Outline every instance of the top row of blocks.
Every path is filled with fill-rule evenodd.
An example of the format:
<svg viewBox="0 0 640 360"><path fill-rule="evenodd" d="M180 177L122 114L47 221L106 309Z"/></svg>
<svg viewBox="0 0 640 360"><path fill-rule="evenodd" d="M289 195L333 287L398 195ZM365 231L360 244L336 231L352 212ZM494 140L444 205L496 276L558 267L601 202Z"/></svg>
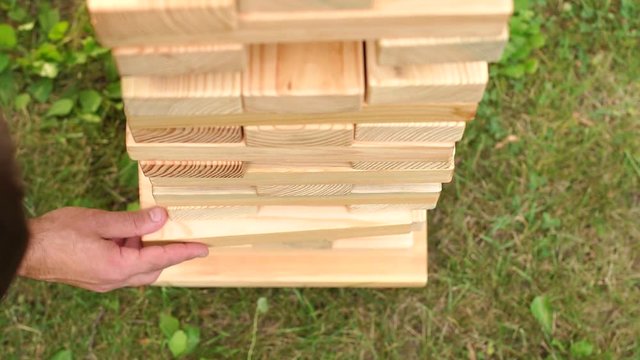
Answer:
<svg viewBox="0 0 640 360"><path fill-rule="evenodd" d="M497 36L502 33L513 8L512 0L273 0L89 0L88 5L96 31L104 45L109 47L223 44L240 44L350 40L356 41L386 38L399 38Z"/></svg>

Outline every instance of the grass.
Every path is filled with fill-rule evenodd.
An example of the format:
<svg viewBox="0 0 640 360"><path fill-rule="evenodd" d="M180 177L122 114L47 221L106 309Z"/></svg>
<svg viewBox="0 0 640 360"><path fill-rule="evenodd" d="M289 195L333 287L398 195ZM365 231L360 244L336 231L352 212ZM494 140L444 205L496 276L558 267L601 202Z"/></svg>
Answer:
<svg viewBox="0 0 640 360"><path fill-rule="evenodd" d="M557 1L536 1L531 7L540 17L547 44L532 55L540 63L536 74L514 79L496 72L477 115L457 149L457 168L454 182L445 186L438 208L429 214L430 282L426 288L387 290L349 289L202 289L153 288L125 289L106 294L95 294L66 286L19 280L0 307L0 338L3 358L49 358L61 349L70 349L77 358L167 358L171 356L157 322L159 313L168 313L201 329L201 341L193 358L245 358L254 340L253 358L420 359L566 359L582 357L596 359L640 359L640 109L639 6L632 1L586 1L572 3ZM6 110L16 139L29 193L25 204L33 216L70 204L122 210L137 197L123 145L124 117L115 105L103 106L103 121L98 124L77 123L63 116L53 126L43 113L49 104L31 104L28 111ZM108 63L98 58L79 69L59 74L52 100L72 86L105 90ZM68 47L89 32L83 7L59 2L63 18L72 20ZM529 309L536 296L545 296L550 305L552 331L547 333ZM269 308L252 327L259 297L268 298ZM593 347L592 352L578 350L585 342ZM38 1L30 1L29 9L34 12Z"/></svg>

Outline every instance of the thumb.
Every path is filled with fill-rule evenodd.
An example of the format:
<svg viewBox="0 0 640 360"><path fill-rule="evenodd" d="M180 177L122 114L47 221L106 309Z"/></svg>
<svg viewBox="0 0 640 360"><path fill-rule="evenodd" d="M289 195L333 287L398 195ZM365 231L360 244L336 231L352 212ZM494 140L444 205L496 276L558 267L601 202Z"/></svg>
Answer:
<svg viewBox="0 0 640 360"><path fill-rule="evenodd" d="M101 211L96 213L95 223L97 227L96 230L99 235L104 238L127 238L140 236L154 232L160 229L166 223L168 216L166 210L160 207L151 208L132 212L115 212Z"/></svg>

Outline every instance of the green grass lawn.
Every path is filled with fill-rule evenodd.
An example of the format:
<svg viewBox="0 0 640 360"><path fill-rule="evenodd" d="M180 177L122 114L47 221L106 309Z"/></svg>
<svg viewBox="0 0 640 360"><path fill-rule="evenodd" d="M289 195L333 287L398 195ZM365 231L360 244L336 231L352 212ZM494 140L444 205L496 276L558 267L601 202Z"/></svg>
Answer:
<svg viewBox="0 0 640 360"><path fill-rule="evenodd" d="M525 58L529 71L536 60L537 72L520 76L516 60L492 67L493 78L479 111L458 148L455 181L445 186L438 208L429 214L429 283L426 288L387 290L349 289L212 289L140 288L97 294L61 285L19 280L0 306L0 359L46 359L66 348L78 359L172 358L158 323L159 314L168 313L200 329L201 340L192 358L246 358L251 342L255 340L254 358L425 359L640 359L640 31L640 6L636 0L619 1L589 0L578 2L532 0L530 15L539 21L547 43ZM111 58L86 38L92 34L82 2L51 2L61 12L39 8L49 2L0 0L0 22L20 26L15 47L5 43L0 53L9 55L10 65L0 73L0 101L14 133L28 191L26 207L33 217L66 204L120 210L136 205L136 170L124 152L124 120ZM265 296L270 306L253 327L256 300ZM64 97L76 101L72 109L53 104ZM6 11L16 2L26 11ZM69 29L54 24L69 20Z"/></svg>

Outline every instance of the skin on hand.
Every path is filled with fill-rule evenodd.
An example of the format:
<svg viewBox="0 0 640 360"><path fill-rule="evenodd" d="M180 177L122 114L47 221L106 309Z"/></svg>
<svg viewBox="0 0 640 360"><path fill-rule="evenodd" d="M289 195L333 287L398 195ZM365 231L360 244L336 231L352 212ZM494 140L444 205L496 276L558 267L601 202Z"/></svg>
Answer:
<svg viewBox="0 0 640 360"><path fill-rule="evenodd" d="M166 223L168 216L166 210L158 207L132 212L111 212L100 210L70 207L56 210L30 221L31 238L29 248L19 271L19 275L36 279L64 283L99 292L105 292L122 287L147 285L155 281L163 269L187 260L208 255L208 247L202 244L192 243L175 243L167 245L142 247L141 236L158 230Z"/></svg>

